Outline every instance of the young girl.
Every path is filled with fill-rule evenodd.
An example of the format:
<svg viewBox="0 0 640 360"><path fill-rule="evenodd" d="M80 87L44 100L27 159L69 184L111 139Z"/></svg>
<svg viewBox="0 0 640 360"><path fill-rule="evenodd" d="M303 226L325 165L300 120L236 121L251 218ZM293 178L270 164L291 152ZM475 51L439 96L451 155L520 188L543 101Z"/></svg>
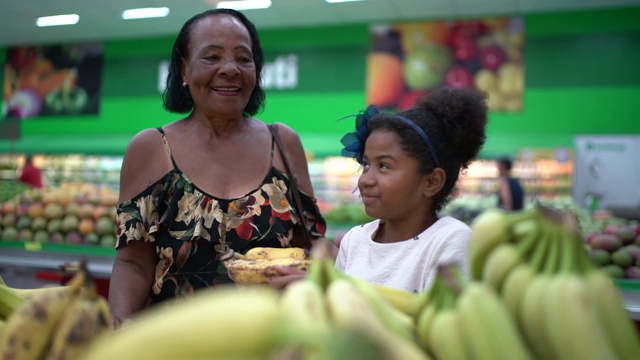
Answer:
<svg viewBox="0 0 640 360"><path fill-rule="evenodd" d="M379 113L375 107L370 107L356 118L356 132L345 135L343 155L352 156L364 167L358 182L358 188L367 214L377 220L352 228L341 240L335 266L348 274L375 283L410 291L420 291L430 287L437 265L443 263L458 262L468 275L467 248L471 230L465 223L448 216L439 217L438 212L450 201L459 174L479 152L486 139L487 108L483 94L471 89L451 89L443 88L432 92L418 100L414 108L394 114Z"/></svg>

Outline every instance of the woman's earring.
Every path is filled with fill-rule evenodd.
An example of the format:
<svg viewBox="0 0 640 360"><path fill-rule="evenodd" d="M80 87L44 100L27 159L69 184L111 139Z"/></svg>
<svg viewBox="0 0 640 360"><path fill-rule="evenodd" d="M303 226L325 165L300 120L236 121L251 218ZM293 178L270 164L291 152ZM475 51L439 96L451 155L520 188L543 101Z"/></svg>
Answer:
<svg viewBox="0 0 640 360"><path fill-rule="evenodd" d="M185 88L187 84L184 80L182 83L183 88L184 86Z"/></svg>

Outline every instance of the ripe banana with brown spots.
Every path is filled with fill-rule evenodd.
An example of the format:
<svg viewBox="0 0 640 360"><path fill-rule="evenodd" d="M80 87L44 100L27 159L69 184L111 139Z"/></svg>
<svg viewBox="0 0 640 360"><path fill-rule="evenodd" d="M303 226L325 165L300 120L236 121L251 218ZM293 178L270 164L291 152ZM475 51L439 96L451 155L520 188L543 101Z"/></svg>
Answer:
<svg viewBox="0 0 640 360"><path fill-rule="evenodd" d="M282 275L276 270L276 266L287 266L306 271L310 268L311 260L306 260L290 258L270 259L264 259L254 260L245 258L243 259L231 259L223 262L228 272L229 277L237 284L265 284Z"/></svg>
<svg viewBox="0 0 640 360"><path fill-rule="evenodd" d="M40 359L44 356L50 341L52 332L65 310L82 289L87 278L86 273L82 271L74 277L67 286L52 289L36 293L19 305L7 320L0 337L0 359Z"/></svg>
<svg viewBox="0 0 640 360"><path fill-rule="evenodd" d="M256 247L249 250L244 254L244 258L252 260L269 259L276 259L287 258L298 259L302 260L307 259L308 255L308 250L303 248L294 247L284 248L260 247Z"/></svg>

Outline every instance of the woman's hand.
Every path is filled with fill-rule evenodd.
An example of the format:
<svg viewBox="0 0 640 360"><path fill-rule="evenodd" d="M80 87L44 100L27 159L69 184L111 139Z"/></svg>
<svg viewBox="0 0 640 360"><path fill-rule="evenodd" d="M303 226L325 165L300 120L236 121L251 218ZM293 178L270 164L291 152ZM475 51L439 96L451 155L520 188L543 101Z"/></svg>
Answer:
<svg viewBox="0 0 640 360"><path fill-rule="evenodd" d="M278 277L274 279L269 282L269 286L276 289L283 289L292 283L297 281L304 280L307 276L307 272L296 268L281 265L277 265L275 268L282 276Z"/></svg>

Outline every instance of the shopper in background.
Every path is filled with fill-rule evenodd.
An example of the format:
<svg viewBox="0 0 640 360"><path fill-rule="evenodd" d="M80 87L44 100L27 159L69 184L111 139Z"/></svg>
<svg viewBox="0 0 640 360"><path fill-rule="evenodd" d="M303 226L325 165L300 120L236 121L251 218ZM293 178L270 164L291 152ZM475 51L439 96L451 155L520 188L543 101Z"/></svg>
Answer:
<svg viewBox="0 0 640 360"><path fill-rule="evenodd" d="M159 128L142 130L132 139L126 150L121 172L117 225L118 244L110 285L109 300L116 326L142 309L148 301L155 304L180 296L187 296L201 288L230 283L220 259L230 249L241 253L254 246L285 247L298 244L301 216L305 216L314 243L324 242L325 222L316 205L304 151L298 133L282 123L276 124L301 195L304 214L296 210L283 158L267 125L253 116L262 109L266 97L260 83L264 59L256 28L242 13L227 9L214 9L194 16L184 24L173 46L166 88L163 98L166 110L187 116Z"/></svg>
<svg viewBox="0 0 640 360"><path fill-rule="evenodd" d="M358 181L358 188L367 214L377 220L353 228L342 238L336 261L336 267L348 274L375 283L410 291L420 291L430 287L438 264L457 263L468 276L467 250L471 229L465 223L448 216L438 216L439 211L451 200L459 174L478 154L486 139L487 107L484 95L472 89L456 89L442 88L431 92L417 101L414 108L394 114L384 114L371 107L358 116L356 132L345 136L342 143L346 145L343 155L352 155L364 166Z"/></svg>
<svg viewBox="0 0 640 360"><path fill-rule="evenodd" d="M498 176L497 181L499 190L498 193L498 207L508 210L521 210L524 206L524 192L519 180L511 176L512 162L509 158L504 157L497 159Z"/></svg>
<svg viewBox="0 0 640 360"><path fill-rule="evenodd" d="M25 164L19 177L19 181L25 184L35 188L43 188L42 173L40 169L33 164L33 159L32 155L28 154L25 158Z"/></svg>

